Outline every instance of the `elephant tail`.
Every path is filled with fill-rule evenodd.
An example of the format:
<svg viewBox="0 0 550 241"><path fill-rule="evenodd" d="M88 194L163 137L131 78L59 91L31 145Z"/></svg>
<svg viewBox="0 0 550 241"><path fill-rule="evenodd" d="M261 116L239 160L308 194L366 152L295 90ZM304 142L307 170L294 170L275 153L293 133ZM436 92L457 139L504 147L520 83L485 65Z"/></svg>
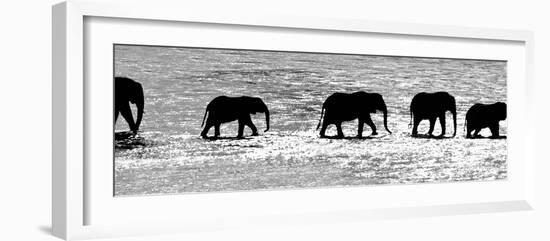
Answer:
<svg viewBox="0 0 550 241"><path fill-rule="evenodd" d="M317 126L316 129L319 129L320 127L324 112L324 108L325 109L323 105L321 115Z"/></svg>
<svg viewBox="0 0 550 241"><path fill-rule="evenodd" d="M408 127L409 128L411 128L412 124L412 118L413 120L412 111L412 107L410 110L410 121Z"/></svg>
<svg viewBox="0 0 550 241"><path fill-rule="evenodd" d="M466 134L467 121L467 117L465 117L464 123L464 127L463 130Z"/></svg>
<svg viewBox="0 0 550 241"><path fill-rule="evenodd" d="M208 112L208 108L205 112L202 122L201 127L205 126L204 125L205 120Z"/></svg>

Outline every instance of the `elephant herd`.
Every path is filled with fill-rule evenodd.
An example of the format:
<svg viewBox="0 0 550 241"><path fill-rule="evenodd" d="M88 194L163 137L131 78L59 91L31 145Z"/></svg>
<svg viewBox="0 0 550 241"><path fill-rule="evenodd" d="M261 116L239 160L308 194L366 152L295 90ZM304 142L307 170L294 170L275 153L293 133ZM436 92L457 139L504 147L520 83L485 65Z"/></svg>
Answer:
<svg viewBox="0 0 550 241"><path fill-rule="evenodd" d="M352 93L334 93L326 98L322 106L321 113L317 129L321 128L320 137L326 137L325 133L328 126L334 124L337 129L337 138L344 138L341 123L358 119L358 130L357 137L362 137L364 123L372 129L372 135L377 135L377 129L371 118L370 114L379 111L383 112L383 122L385 130L390 134L392 134L387 125L388 109L381 94L360 91ZM265 113L266 127L265 131L269 131L270 121L269 107L258 97L252 97L246 96L236 97L218 96L209 102L206 108L201 127L204 127L200 135L204 138L208 138L207 133L214 126L214 137L220 137L220 124L238 120L238 138L242 138L245 126L251 128L253 137L259 134L251 118L250 114ZM430 125L427 135L433 137L433 131L437 118L441 125L441 131L440 138L446 134L446 124L445 115L448 110L453 116L453 137L456 136L457 122L457 113L455 97L446 92L438 92L432 93L420 92L413 97L410 106L410 114L412 129L412 137L418 136L418 126L422 120L429 120ZM134 134L138 131L143 115L144 102L143 89L140 83L126 77L115 77L115 123L120 112L129 125ZM475 104L466 112L466 138L475 138L480 137L479 132L484 128L489 128L493 138L499 138L499 122L506 119L506 104L502 102L497 102L493 104ZM137 118L134 123L129 103L137 105Z"/></svg>

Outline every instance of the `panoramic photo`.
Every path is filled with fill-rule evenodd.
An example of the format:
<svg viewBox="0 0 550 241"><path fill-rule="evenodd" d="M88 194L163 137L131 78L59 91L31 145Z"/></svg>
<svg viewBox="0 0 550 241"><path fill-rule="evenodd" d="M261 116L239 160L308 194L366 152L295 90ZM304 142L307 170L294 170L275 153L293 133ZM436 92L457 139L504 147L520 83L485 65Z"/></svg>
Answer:
<svg viewBox="0 0 550 241"><path fill-rule="evenodd" d="M114 53L114 196L124 196L305 188L322 188L367 185L406 184L502 180L507 178L506 115L506 61L323 53L130 45L114 44Z"/></svg>

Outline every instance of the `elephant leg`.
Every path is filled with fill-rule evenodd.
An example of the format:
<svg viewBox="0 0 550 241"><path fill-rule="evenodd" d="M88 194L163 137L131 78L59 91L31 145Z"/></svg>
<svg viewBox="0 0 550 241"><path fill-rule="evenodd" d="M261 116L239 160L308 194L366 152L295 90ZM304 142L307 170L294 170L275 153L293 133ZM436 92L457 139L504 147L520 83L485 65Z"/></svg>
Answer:
<svg viewBox="0 0 550 241"><path fill-rule="evenodd" d="M214 125L215 129L215 135L213 136L218 137L220 136L220 125L222 124L218 123Z"/></svg>
<svg viewBox="0 0 550 241"><path fill-rule="evenodd" d="M499 136L499 127L498 122L496 123L492 123L489 127L493 138L498 138Z"/></svg>
<svg viewBox="0 0 550 241"><path fill-rule="evenodd" d="M476 128L474 132L473 137L475 138L480 136L479 133L480 132L482 128Z"/></svg>
<svg viewBox="0 0 550 241"><path fill-rule="evenodd" d="M322 138L326 137L325 133L328 126L328 124L327 123L323 121L320 133L320 137L322 137Z"/></svg>
<svg viewBox="0 0 550 241"><path fill-rule="evenodd" d="M412 136L417 136L418 134L418 127L421 121L421 119L415 116L413 119L413 125Z"/></svg>
<svg viewBox="0 0 550 241"><path fill-rule="evenodd" d="M126 103L122 105L120 111L123 117L127 122L129 125L131 131L136 132L135 125L133 118L131 109L129 103Z"/></svg>
<svg viewBox="0 0 550 241"><path fill-rule="evenodd" d="M358 120L358 132L357 137L360 138L362 137L362 134L364 126L364 120L360 118Z"/></svg>
<svg viewBox="0 0 550 241"><path fill-rule="evenodd" d="M376 130L376 127L371 118L369 114L365 119L366 124L370 127L372 131L371 135L376 135L378 134Z"/></svg>
<svg viewBox="0 0 550 241"><path fill-rule="evenodd" d="M257 136L258 134L257 128L256 128L251 119L249 115L246 121L245 119L245 125L249 127L252 131L252 136Z"/></svg>
<svg viewBox="0 0 550 241"><path fill-rule="evenodd" d="M446 131L446 124L445 115L444 113L438 117L441 125L441 134L438 136L443 137L445 135Z"/></svg>
<svg viewBox="0 0 550 241"><path fill-rule="evenodd" d="M114 117L114 123L116 124L120 110L117 108L115 108L114 115L115 119Z"/></svg>
<svg viewBox="0 0 550 241"><path fill-rule="evenodd" d="M337 128L337 137L342 138L344 137L343 130L342 132L341 122L335 124Z"/></svg>
<svg viewBox="0 0 550 241"><path fill-rule="evenodd" d="M239 119L238 122L238 133L237 138L241 138L243 137L245 122L241 119Z"/></svg>
<svg viewBox="0 0 550 241"><path fill-rule="evenodd" d="M430 118L429 119L429 125L430 123L428 134L430 136L434 135L433 134L434 126L435 128L436 117L432 117Z"/></svg>
<svg viewBox="0 0 550 241"><path fill-rule="evenodd" d="M205 126L204 127L204 128L201 133L201 137L206 138L207 138L207 134L209 130L212 126L212 124L208 122L207 122Z"/></svg>
<svg viewBox="0 0 550 241"><path fill-rule="evenodd" d="M258 136L257 128L255 126L251 121L248 125L248 126L252 131L252 136Z"/></svg>

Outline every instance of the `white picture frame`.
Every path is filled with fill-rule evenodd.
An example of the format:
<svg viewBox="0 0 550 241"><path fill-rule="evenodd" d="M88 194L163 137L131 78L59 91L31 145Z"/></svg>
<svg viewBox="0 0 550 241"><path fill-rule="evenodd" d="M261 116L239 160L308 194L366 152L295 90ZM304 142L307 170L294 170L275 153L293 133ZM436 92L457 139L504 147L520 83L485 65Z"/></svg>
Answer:
<svg viewBox="0 0 550 241"><path fill-rule="evenodd" d="M325 19L261 14L239 15L213 15L204 10L187 8L185 3L169 2L101 2L73 0L53 6L53 115L52 220L53 234L66 240L127 235L198 231L239 226L258 226L289 225L302 222L315 223L337 222L345 220L360 220L505 211L528 210L533 209L535 160L532 148L534 139L532 130L514 132L514 126L533 126L529 119L522 117L529 116L529 108L533 69L533 34L528 31L488 29L464 27L366 21L346 19ZM314 32L318 35L351 33L383 35L398 38L419 38L440 41L452 40L455 45L467 44L471 41L499 49L498 43L512 46L509 57L517 63L518 68L508 85L510 99L514 100L509 106L509 151L509 158L513 160L509 178L505 181L438 184L401 185L386 187L358 187L305 190L228 193L218 193L203 195L180 195L160 196L104 201L109 198L100 192L105 185L92 175L109 175L107 170L88 175L89 170L102 167L90 161L89 144L85 141L90 132L86 124L90 115L90 106L86 99L90 88L85 81L87 64L86 34L102 32L85 28L86 20L99 18L121 19L125 21L154 22L150 28L164 24L203 24L221 26L226 30L251 27L260 31L277 34L286 31ZM397 193L419 196L408 202L394 202L382 199L372 201L371 206L362 208L361 197L397 195ZM307 200L338 196L332 201L346 207L342 209L324 202L313 206ZM251 199L259 203L266 203L278 198L282 203L278 207L266 208L260 205L241 205ZM449 188L463 197L448 195L440 200L432 200L435 192L442 192ZM137 206L144 208L137 213L123 208ZM90 222L90 216L102 216L99 222ZM160 210L151 208L160 203L166 208ZM172 211L179 206L194 206L190 208ZM305 201L293 203L284 202L292 199ZM150 40L143 40L139 43L152 44ZM357 200L344 205L343 200ZM110 216L113 223L104 222ZM468 58L467 54L454 57ZM487 194L487 190L498 190Z"/></svg>

